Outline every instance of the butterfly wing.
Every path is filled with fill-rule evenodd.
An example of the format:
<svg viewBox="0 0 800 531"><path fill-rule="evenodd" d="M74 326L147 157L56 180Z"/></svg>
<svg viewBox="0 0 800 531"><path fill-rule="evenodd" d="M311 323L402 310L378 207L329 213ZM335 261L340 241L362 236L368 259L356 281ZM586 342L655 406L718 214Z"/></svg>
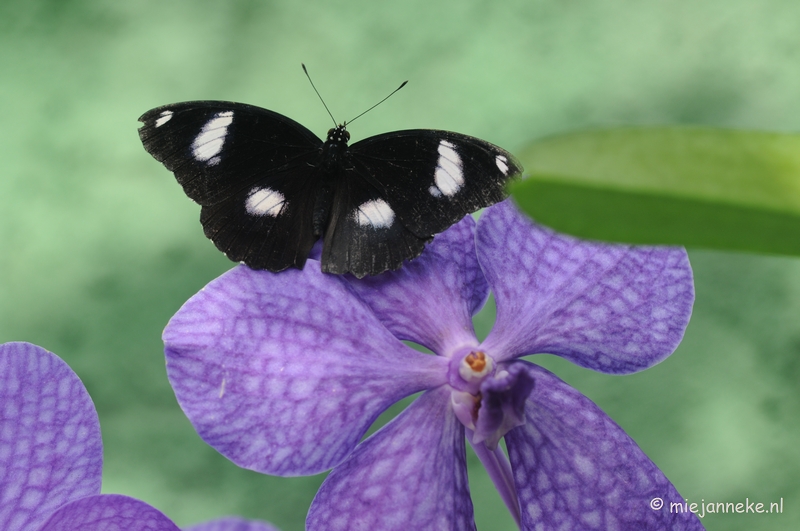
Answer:
<svg viewBox="0 0 800 531"><path fill-rule="evenodd" d="M313 167L303 167L270 174L269 179L260 181L232 195L222 202L202 206L200 219L206 236L231 260L243 262L253 269L265 269L276 272L292 267L302 268L314 243L319 236L314 230L313 215L319 180Z"/></svg>
<svg viewBox="0 0 800 531"><path fill-rule="evenodd" d="M323 256L323 270L334 273L351 272L357 276L371 275L400 267L403 260L418 257L427 241L467 215L504 199L506 182L522 172L521 166L510 153L488 142L462 134L435 130L406 130L375 136L356 143L349 148L343 171L345 184L338 187L333 209L332 223L326 232Z"/></svg>
<svg viewBox="0 0 800 531"><path fill-rule="evenodd" d="M286 117L262 108L238 103L214 101L196 101L163 106L147 112L141 118L140 137L146 150L173 172L187 195L202 206L201 219L205 233L231 260L242 261L254 268L279 271L291 266L302 267L315 240L313 214L317 197L320 193L319 154L322 141L308 129Z"/></svg>
<svg viewBox="0 0 800 531"><path fill-rule="evenodd" d="M355 170L345 170L335 191L330 219L325 234L322 257L322 268L324 272L338 274L351 273L359 278L399 268L404 260L418 256L431 238L419 237L398 221L396 214L383 197L380 191Z"/></svg>

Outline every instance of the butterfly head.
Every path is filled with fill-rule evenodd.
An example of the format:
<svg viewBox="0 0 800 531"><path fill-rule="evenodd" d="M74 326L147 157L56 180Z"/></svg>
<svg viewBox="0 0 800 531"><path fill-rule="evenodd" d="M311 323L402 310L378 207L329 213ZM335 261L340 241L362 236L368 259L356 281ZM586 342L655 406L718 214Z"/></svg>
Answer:
<svg viewBox="0 0 800 531"><path fill-rule="evenodd" d="M325 141L321 148L321 164L322 168L330 170L338 167L344 154L347 150L347 145L350 135L346 128L346 124L341 124L329 130Z"/></svg>
<svg viewBox="0 0 800 531"><path fill-rule="evenodd" d="M327 136L327 143L345 144L346 145L350 138L350 134L346 129L346 124L341 124L333 128L329 129Z"/></svg>

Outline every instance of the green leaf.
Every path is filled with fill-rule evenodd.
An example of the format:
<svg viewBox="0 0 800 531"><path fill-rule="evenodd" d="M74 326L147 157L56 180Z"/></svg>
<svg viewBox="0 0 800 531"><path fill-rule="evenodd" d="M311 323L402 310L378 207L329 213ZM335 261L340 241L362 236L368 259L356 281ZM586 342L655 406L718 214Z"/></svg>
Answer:
<svg viewBox="0 0 800 531"><path fill-rule="evenodd" d="M782 254L800 255L800 135L698 128L669 127L665 128L633 128L579 132L542 139L523 150L520 158L525 168L526 178L513 184L510 190L518 205L534 219L557 230L584 238L645 244L673 244L697 247Z"/></svg>

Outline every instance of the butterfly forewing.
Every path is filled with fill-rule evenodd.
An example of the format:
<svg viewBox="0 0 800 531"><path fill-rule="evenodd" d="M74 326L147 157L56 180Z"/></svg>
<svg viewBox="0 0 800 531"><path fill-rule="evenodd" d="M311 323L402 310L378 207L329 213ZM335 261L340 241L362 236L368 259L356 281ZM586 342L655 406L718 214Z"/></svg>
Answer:
<svg viewBox="0 0 800 531"><path fill-rule="evenodd" d="M257 107L238 103L211 101L196 101L163 106L147 112L140 119L144 124L139 131L145 149L172 171L188 196L203 206L223 201L251 186L255 182L244 182L248 178L268 178L270 174L296 166L298 159L318 151L323 142L305 127L282 115Z"/></svg>
<svg viewBox="0 0 800 531"><path fill-rule="evenodd" d="M486 141L453 132L434 130L407 130L375 136L356 143L348 151L354 169L382 192L382 196L392 207L404 225L418 236L427 238L444 230L468 214L505 199L504 187L511 177L520 173L521 167L510 153Z"/></svg>

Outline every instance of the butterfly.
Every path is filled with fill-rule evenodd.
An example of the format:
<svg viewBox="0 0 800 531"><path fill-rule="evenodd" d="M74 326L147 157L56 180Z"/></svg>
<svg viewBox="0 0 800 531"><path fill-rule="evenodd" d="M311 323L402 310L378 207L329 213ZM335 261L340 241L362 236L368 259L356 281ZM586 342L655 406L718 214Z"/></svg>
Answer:
<svg viewBox="0 0 800 531"><path fill-rule="evenodd" d="M372 136L348 146L347 122L330 129L324 142L308 129L282 114L251 105L221 101L191 101L162 106L142 114L139 135L146 151L172 171L187 196L202 206L200 218L206 236L230 259L254 268L278 272L293 266L302 269L316 241L322 239L321 271L336 274L351 273L358 278L400 268L403 261L420 256L426 243L466 215L505 199L504 185L521 172L521 166L510 153L486 141L458 133L436 130L403 130Z"/></svg>

